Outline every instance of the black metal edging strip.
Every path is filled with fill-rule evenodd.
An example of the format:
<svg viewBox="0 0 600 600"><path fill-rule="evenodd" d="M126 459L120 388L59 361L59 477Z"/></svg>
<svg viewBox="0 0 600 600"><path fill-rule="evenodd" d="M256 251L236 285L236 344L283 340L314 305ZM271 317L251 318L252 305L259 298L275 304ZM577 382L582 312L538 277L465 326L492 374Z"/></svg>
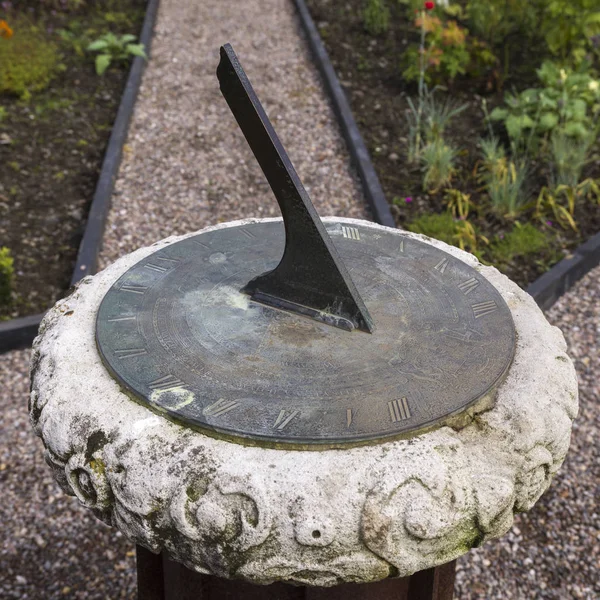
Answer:
<svg viewBox="0 0 600 600"><path fill-rule="evenodd" d="M338 120L352 159L362 183L367 201L375 221L380 224L395 228L396 224L385 197L378 177L371 161L370 156L356 123L346 96L336 75L326 50L304 0L294 0L304 30L315 61L324 81L326 90L329 95L336 116Z"/></svg>
<svg viewBox="0 0 600 600"><path fill-rule="evenodd" d="M599 232L576 249L574 253L561 261L541 276L528 287L526 291L532 296L543 310L550 308L556 301L580 279L591 270L600 264L600 234Z"/></svg>
<svg viewBox="0 0 600 600"><path fill-rule="evenodd" d="M89 214L83 238L80 244L75 268L71 281L72 286L86 276L96 273L98 255L102 240L106 221L111 205L111 198L121 161L123 149L146 61L141 57L135 57L132 64L118 111L112 130L101 171L96 187ZM140 42L145 45L146 52L149 57L153 29L158 8L159 0L149 0L140 36Z"/></svg>
<svg viewBox="0 0 600 600"><path fill-rule="evenodd" d="M141 57L135 57L132 63L104 157L101 170L92 201L83 237L79 247L75 268L71 280L71 286L86 276L96 272L98 254L102 240L106 220L111 204L111 198L122 156L122 149L125 142L146 61ZM37 334L40 323L44 315L40 314L0 322L0 353L29 346ZM160 0L148 0L146 11L139 40L144 46L149 57L153 31Z"/></svg>

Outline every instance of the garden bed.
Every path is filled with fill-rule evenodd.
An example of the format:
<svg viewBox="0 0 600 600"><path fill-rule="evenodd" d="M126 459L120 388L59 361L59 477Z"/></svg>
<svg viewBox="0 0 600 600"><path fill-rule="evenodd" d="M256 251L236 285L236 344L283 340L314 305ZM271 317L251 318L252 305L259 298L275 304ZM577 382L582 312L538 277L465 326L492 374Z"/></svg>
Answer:
<svg viewBox="0 0 600 600"><path fill-rule="evenodd" d="M106 0L94 3L56 2L36 3L33 11L31 3L3 3L0 16L12 29L12 37L0 38L0 44L18 42L40 49L43 65L38 67L39 85L33 83L13 93L5 89L0 95L0 246L10 249L14 272L10 301L0 305L0 321L43 312L65 293L70 284L77 254L106 147L128 73L129 61L114 62L101 77L96 74L93 53L86 50L89 43L106 33L139 35L146 5L145 0Z"/></svg>
<svg viewBox="0 0 600 600"><path fill-rule="evenodd" d="M386 2L389 11L388 30L376 34L367 32L364 19L365 0L351 0L342 4L324 0L308 0L308 5L347 95L398 226L423 232L458 245L456 223L461 220L459 214L450 215L448 203L448 188L469 195L472 202L467 220L476 233L475 245L463 240L467 249L473 251L484 261L493 263L522 286L527 285L600 229L600 208L595 197L577 199L573 213L576 229L564 222L559 224L552 213L536 210L535 202L542 188L548 185L548 168L538 155L531 157L528 176L529 200L519 213L508 218L490 209L487 192L479 177L481 161L480 139L489 136L489 126L486 122L482 102L486 98L488 112L503 104L504 90L515 88L520 90L537 85L536 69L551 56L542 43L532 46L530 39L512 38L501 55L509 69L499 74L499 63L474 75L456 77L447 88L447 94L436 92L440 96L448 95L457 105L467 106L450 124L444 136L458 151L452 181L434 191L424 191L421 163L407 160L410 132L406 117L411 97L416 104L418 89L417 81L407 82L401 74L406 65L406 50L419 45L420 33L406 7L396 2ZM580 180L600 178L600 162L596 143L591 150ZM494 133L507 148L510 141L501 123L493 123Z"/></svg>

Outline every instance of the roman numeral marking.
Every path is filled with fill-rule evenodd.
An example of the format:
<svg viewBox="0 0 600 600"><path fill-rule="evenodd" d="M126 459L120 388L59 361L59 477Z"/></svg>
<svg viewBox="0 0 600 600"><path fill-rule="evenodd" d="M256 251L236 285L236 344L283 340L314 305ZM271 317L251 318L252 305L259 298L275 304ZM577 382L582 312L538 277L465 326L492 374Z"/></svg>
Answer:
<svg viewBox="0 0 600 600"><path fill-rule="evenodd" d="M349 428L352 423L353 419L353 413L352 409L347 409L347 428Z"/></svg>
<svg viewBox="0 0 600 600"><path fill-rule="evenodd" d="M159 265L156 265L152 263L148 263L144 265L144 267L150 270L163 273L167 271L167 268Z"/></svg>
<svg viewBox="0 0 600 600"><path fill-rule="evenodd" d="M476 319L491 313L498 309L495 301L491 300L474 304L471 305L473 310L474 315Z"/></svg>
<svg viewBox="0 0 600 600"><path fill-rule="evenodd" d="M281 431L299 414L298 410L291 412L288 416L288 411L282 409L279 414L273 426L274 429Z"/></svg>
<svg viewBox="0 0 600 600"><path fill-rule="evenodd" d="M108 317L107 322L115 322L132 320L136 320L137 316L135 315L131 315L133 316L124 316L109 318Z"/></svg>
<svg viewBox="0 0 600 600"><path fill-rule="evenodd" d="M219 416L227 413L235 408L239 405L239 401L233 400L219 399L218 401L206 407L202 413L206 416Z"/></svg>
<svg viewBox="0 0 600 600"><path fill-rule="evenodd" d="M436 264L434 268L443 274L445 270L449 263L449 259L448 258L444 258L437 264Z"/></svg>
<svg viewBox="0 0 600 600"><path fill-rule="evenodd" d="M170 374L168 374L154 381L149 383L150 389L157 390L166 390L183 385L184 382Z"/></svg>
<svg viewBox="0 0 600 600"><path fill-rule="evenodd" d="M473 277L459 284L458 287L462 292L463 290L464 295L467 295L474 290L479 286L479 282Z"/></svg>
<svg viewBox="0 0 600 600"><path fill-rule="evenodd" d="M153 257L157 260L165 261L174 263L181 262L177 259L175 259L163 257Z"/></svg>
<svg viewBox="0 0 600 600"><path fill-rule="evenodd" d="M388 406L389 412L392 422L397 422L409 419L411 418L410 408L409 410L408 402L406 397L402 397L400 400L396 399L392 401L388 402Z"/></svg>
<svg viewBox="0 0 600 600"><path fill-rule="evenodd" d="M207 250L210 250L210 246L207 245L201 242L194 240L193 241L194 243L202 247Z"/></svg>
<svg viewBox="0 0 600 600"><path fill-rule="evenodd" d="M247 237L250 239L254 239L256 236L245 228L242 228L240 231Z"/></svg>
<svg viewBox="0 0 600 600"><path fill-rule="evenodd" d="M342 231L343 237L352 239L356 240L360 240L360 234L358 229L353 227L350 227L342 226Z"/></svg>
<svg viewBox="0 0 600 600"><path fill-rule="evenodd" d="M404 253L404 240L401 240L400 243L399 247L399 251L400 253Z"/></svg>
<svg viewBox="0 0 600 600"><path fill-rule="evenodd" d="M120 289L122 291L130 292L131 293L143 295L148 289L148 287L146 286L130 285L122 285Z"/></svg>
<svg viewBox="0 0 600 600"><path fill-rule="evenodd" d="M115 350L115 353L118 357L120 359L135 357L142 355L147 354L147 350L143 348L139 348L137 349L123 349Z"/></svg>

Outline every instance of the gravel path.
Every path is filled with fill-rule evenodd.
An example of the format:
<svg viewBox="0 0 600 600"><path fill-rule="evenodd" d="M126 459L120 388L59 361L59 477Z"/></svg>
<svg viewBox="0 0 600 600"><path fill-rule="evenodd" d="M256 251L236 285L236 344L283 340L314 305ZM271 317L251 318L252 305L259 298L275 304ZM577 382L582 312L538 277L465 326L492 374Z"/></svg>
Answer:
<svg viewBox="0 0 600 600"><path fill-rule="evenodd" d="M347 154L301 37L289 0L202 0L162 0L152 54L136 109L106 233L101 261L103 265L145 243L242 216L276 216L278 208L220 94L214 77L220 43L231 41L321 215L365 216L358 187L348 168ZM600 538L595 502L600 479L597 434L600 424L600 408L597 403L599 380L600 267L587 276L549 312L549 319L564 330L580 376L582 409L574 431L572 449L552 487L529 514L521 516L508 536L471 552L459 562L456 599L599 598ZM0 355L0 595L0 599L135 599L134 548L119 533L97 521L72 498L61 493L44 464L40 443L30 430L26 411L29 349Z"/></svg>

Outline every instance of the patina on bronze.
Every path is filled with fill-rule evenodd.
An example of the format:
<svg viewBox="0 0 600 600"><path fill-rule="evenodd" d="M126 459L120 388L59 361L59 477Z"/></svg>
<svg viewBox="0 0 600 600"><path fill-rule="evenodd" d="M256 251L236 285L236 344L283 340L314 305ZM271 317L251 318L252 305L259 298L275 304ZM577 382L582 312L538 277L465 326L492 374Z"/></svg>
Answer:
<svg viewBox="0 0 600 600"><path fill-rule="evenodd" d="M230 105L248 140L260 140L262 126L272 143L251 144L282 208L283 221L255 222L208 231L167 246L134 265L109 290L98 309L96 341L105 366L136 400L186 425L239 442L308 449L352 446L409 436L440 425L478 408L489 405L512 360L516 338L510 310L497 290L471 266L435 247L394 230L354 222L320 221L268 120L248 85L236 109L236 84L222 71L236 64L232 49L224 47L219 77ZM233 74L241 80L239 63ZM279 165L270 169L269 159Z"/></svg>

